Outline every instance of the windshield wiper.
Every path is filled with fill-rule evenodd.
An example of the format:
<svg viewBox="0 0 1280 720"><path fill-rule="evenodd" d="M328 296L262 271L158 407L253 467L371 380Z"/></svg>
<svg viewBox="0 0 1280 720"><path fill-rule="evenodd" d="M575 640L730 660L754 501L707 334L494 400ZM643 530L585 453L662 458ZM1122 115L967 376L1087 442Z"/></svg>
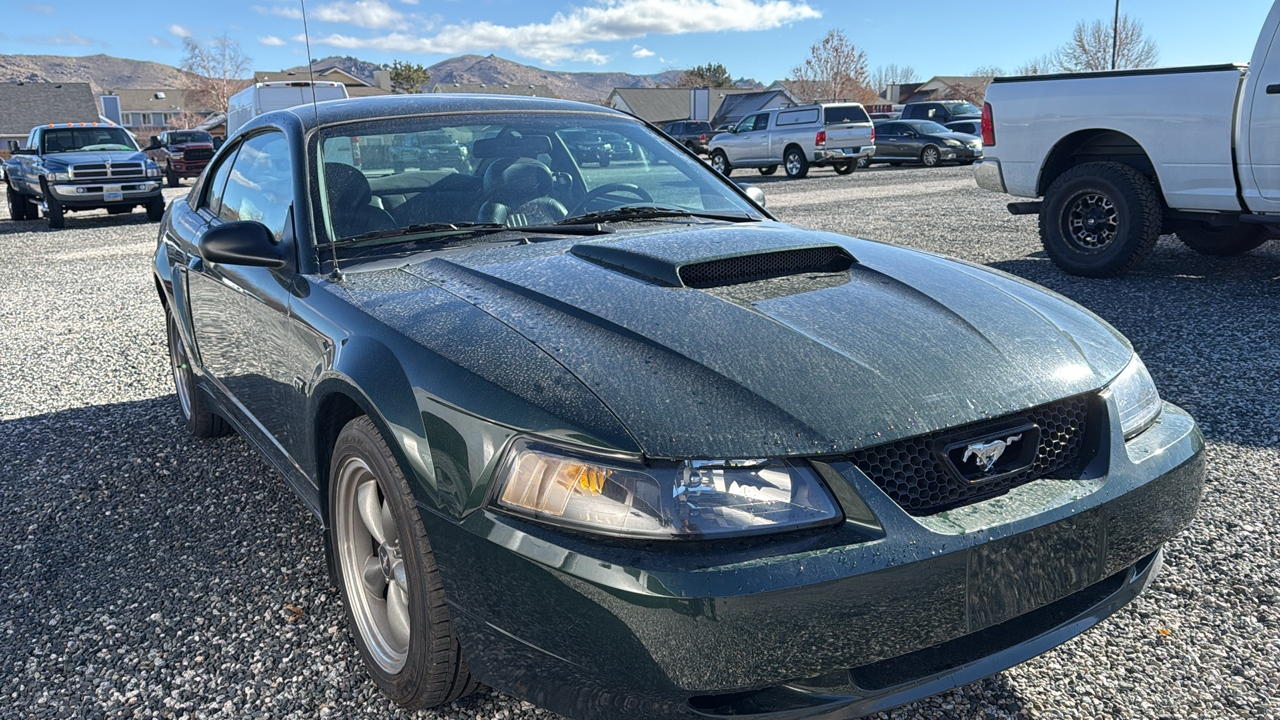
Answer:
<svg viewBox="0 0 1280 720"><path fill-rule="evenodd" d="M621 220L639 219L694 217L732 222L756 222L758 218L745 214L704 212L671 207L653 206L623 206L606 210L598 211L567 218L556 224L575 224L609 222Z"/></svg>
<svg viewBox="0 0 1280 720"><path fill-rule="evenodd" d="M513 229L503 224L466 222L450 223L437 222L412 225L388 230L373 231L351 237L338 239L327 244L334 246L352 245L370 241L392 238L405 238L412 235L414 240L420 240L426 237L449 236L478 233L503 231Z"/></svg>

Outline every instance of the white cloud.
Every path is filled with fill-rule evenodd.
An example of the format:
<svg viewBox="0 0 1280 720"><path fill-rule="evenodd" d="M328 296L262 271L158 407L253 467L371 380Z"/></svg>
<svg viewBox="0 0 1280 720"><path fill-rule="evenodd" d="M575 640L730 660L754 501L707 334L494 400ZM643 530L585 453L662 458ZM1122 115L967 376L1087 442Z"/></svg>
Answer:
<svg viewBox="0 0 1280 720"><path fill-rule="evenodd" d="M402 3L415 6L419 4L419 0L400 0Z"/></svg>
<svg viewBox="0 0 1280 720"><path fill-rule="evenodd" d="M167 48L172 48L173 44L167 40L153 35L148 35L148 39L152 45Z"/></svg>
<svg viewBox="0 0 1280 720"><path fill-rule="evenodd" d="M368 38L335 33L312 42L347 49L373 48L384 51L450 55L479 51L505 49L517 55L551 63L573 60L602 64L609 59L592 49L581 47L585 42L602 42L641 37L649 34L670 35L702 32L766 30L796 21L821 17L821 13L808 5L805 0L605 0L596 6L574 8L567 13L558 13L548 22L514 26L499 25L487 21L445 26L432 36L422 37L399 32Z"/></svg>
<svg viewBox="0 0 1280 720"><path fill-rule="evenodd" d="M381 0L355 0L351 2L335 2L317 7L312 15L315 19L324 22L355 25L360 27L376 29L391 27L402 22L404 18L403 14L389 6Z"/></svg>
<svg viewBox="0 0 1280 720"><path fill-rule="evenodd" d="M639 45L633 45L633 49L632 56L636 58L646 58L654 56L654 52Z"/></svg>
<svg viewBox="0 0 1280 720"><path fill-rule="evenodd" d="M189 30L182 26L177 24L171 24L168 29L169 32L176 37L183 38L190 37L193 35Z"/></svg>
<svg viewBox="0 0 1280 720"><path fill-rule="evenodd" d="M257 38L259 43L263 45L277 47L287 45L286 41L278 37L269 35L264 37L260 36Z"/></svg>
<svg viewBox="0 0 1280 720"><path fill-rule="evenodd" d="M269 8L259 5L255 5L251 8L257 12L264 15L271 15L293 19L302 19L302 11L296 7L290 7L274 6Z"/></svg>
<svg viewBox="0 0 1280 720"><path fill-rule="evenodd" d="M33 13L48 15L52 15L57 13L57 9L50 5L32 3L27 5L26 9Z"/></svg>

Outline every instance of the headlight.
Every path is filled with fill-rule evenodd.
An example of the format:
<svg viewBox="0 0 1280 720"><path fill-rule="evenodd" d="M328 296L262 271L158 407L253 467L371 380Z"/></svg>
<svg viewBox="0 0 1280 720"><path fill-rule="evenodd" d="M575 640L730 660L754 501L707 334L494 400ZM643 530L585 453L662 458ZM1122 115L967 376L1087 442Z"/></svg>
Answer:
<svg viewBox="0 0 1280 720"><path fill-rule="evenodd" d="M161 171L158 165L153 162L148 162L146 165L146 175L149 177L158 177L161 175Z"/></svg>
<svg viewBox="0 0 1280 720"><path fill-rule="evenodd" d="M69 172L63 171L58 171L56 172L52 172L48 174L49 179L55 182L66 182L70 180Z"/></svg>
<svg viewBox="0 0 1280 720"><path fill-rule="evenodd" d="M183 159L184 155L183 151L171 151L170 155L171 159L179 160Z"/></svg>
<svg viewBox="0 0 1280 720"><path fill-rule="evenodd" d="M1126 440L1133 438L1150 427L1157 419L1161 411L1162 403L1155 385L1147 369L1141 359L1135 353L1129 364L1108 387L1115 399L1120 415L1121 426Z"/></svg>
<svg viewBox="0 0 1280 720"><path fill-rule="evenodd" d="M944 144L950 147L962 147L963 143L959 141L952 138L948 138L944 140Z"/></svg>
<svg viewBox="0 0 1280 720"><path fill-rule="evenodd" d="M836 522L842 517L833 498L813 469L801 461L765 460L693 461L644 464L605 457L522 437L513 443L495 477L497 505L507 511L564 527L613 536L668 539L712 538L793 530Z"/></svg>

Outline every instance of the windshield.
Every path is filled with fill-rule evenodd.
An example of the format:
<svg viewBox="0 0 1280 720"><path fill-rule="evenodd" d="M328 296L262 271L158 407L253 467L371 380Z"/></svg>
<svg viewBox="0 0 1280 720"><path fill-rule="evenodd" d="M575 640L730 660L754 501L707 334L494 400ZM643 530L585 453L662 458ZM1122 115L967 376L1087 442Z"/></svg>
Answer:
<svg viewBox="0 0 1280 720"><path fill-rule="evenodd" d="M589 113L488 113L481 115L418 116L386 119L326 128L321 131L320 223L332 242L358 238L361 248L483 226L487 228L543 227L580 218L582 223L611 222L605 214L624 207L629 218L643 218L645 208L659 208L671 214L703 214L762 220L758 212L704 164L675 149L671 143L631 118Z"/></svg>
<svg viewBox="0 0 1280 720"><path fill-rule="evenodd" d="M914 123L914 127L921 133L925 134L948 133L953 131L938 123L930 121L923 121Z"/></svg>
<svg viewBox="0 0 1280 720"><path fill-rule="evenodd" d="M977 115L981 114L981 110L972 103L965 101L953 101L942 103L947 110L953 115Z"/></svg>
<svg viewBox="0 0 1280 720"><path fill-rule="evenodd" d="M120 127L102 127L90 126L84 127L46 129L41 134L41 152L45 154L67 152L125 150L134 150L138 149L130 135Z"/></svg>
<svg viewBox="0 0 1280 720"><path fill-rule="evenodd" d="M213 143L211 135L205 132L178 132L170 134L170 142L174 144L203 143Z"/></svg>

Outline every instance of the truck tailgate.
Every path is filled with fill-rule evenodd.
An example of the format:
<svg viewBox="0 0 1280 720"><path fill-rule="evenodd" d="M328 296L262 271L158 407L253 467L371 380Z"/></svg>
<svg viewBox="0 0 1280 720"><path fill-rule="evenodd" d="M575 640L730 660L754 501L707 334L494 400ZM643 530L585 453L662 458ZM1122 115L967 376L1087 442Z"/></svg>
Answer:
<svg viewBox="0 0 1280 720"><path fill-rule="evenodd" d="M826 147L830 149L849 148L858 148L872 144L872 124L852 124L830 125L825 127L827 138Z"/></svg>

